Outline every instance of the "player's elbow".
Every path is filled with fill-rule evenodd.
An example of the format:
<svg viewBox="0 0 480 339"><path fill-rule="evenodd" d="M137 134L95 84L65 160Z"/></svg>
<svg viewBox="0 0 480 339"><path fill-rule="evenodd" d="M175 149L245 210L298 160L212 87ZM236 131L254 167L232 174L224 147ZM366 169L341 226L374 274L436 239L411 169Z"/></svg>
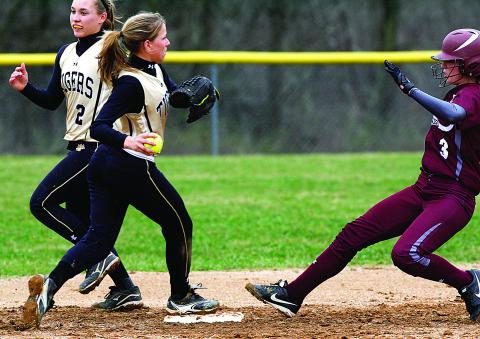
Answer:
<svg viewBox="0 0 480 339"><path fill-rule="evenodd" d="M466 115L466 111L465 110L462 106L455 104L452 103L451 106L444 110L443 114L447 120L451 123L454 123L462 120L465 119Z"/></svg>
<svg viewBox="0 0 480 339"><path fill-rule="evenodd" d="M40 106L45 109L53 111L60 107L63 101L63 96L59 98L53 97L54 96L49 96L48 99L41 103L39 103Z"/></svg>
<svg viewBox="0 0 480 339"><path fill-rule="evenodd" d="M100 131L98 124L96 124L95 122L91 125L90 130L90 136L94 139L98 140L99 134L101 134Z"/></svg>

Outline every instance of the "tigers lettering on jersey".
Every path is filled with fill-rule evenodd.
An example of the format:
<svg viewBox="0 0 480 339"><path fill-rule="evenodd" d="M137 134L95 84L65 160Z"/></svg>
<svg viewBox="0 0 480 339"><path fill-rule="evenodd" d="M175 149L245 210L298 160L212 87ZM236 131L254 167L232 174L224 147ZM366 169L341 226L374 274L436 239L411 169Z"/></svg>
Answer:
<svg viewBox="0 0 480 339"><path fill-rule="evenodd" d="M74 91L86 96L89 99L91 99L93 94L93 87L94 81L90 76L86 76L81 72L74 71L62 73L61 78L61 85L65 92Z"/></svg>
<svg viewBox="0 0 480 339"><path fill-rule="evenodd" d="M90 137L90 126L103 106L111 92L111 88L100 81L100 77L98 73L98 56L104 41L100 39L79 56L76 52L76 42L66 47L60 59L61 77L61 86L66 99L67 114L66 119L67 130L64 139L71 141L96 141Z"/></svg>
<svg viewBox="0 0 480 339"><path fill-rule="evenodd" d="M162 109L165 108L165 119L168 113L168 110L167 110L169 102L169 94L166 93L168 92L165 92L163 97L158 106L157 107L157 113L162 114Z"/></svg>

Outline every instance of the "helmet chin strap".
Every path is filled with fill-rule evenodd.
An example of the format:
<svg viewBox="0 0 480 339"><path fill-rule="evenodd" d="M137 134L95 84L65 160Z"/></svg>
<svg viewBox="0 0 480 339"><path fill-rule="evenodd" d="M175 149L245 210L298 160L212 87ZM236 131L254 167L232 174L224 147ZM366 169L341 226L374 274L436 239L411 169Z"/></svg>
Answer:
<svg viewBox="0 0 480 339"><path fill-rule="evenodd" d="M451 84L447 82L448 79L452 77L452 73L458 66L459 72L460 70L460 75L463 75L463 65L459 63L456 62L454 66L452 67L445 68L441 67L441 65L442 61L439 61L439 62L431 66L432 71L434 79L441 80L439 84L439 87L446 87L455 84ZM445 69L449 70L448 74L445 74Z"/></svg>
<svg viewBox="0 0 480 339"><path fill-rule="evenodd" d="M448 74L445 74L444 72L444 80L442 82L442 86L440 87L445 87L453 84L447 82L448 79L452 77L452 72L454 72L454 71L457 66L453 66L455 67L450 67L446 70L449 70Z"/></svg>

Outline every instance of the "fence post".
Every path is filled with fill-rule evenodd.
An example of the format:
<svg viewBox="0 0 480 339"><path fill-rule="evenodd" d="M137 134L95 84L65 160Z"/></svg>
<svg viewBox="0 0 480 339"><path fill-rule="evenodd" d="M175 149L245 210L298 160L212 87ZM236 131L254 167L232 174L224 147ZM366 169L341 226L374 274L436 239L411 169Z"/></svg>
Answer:
<svg viewBox="0 0 480 339"><path fill-rule="evenodd" d="M212 109L211 116L211 156L219 156L219 131L218 127L219 115L219 108L218 101ZM218 68L216 64L211 64L211 71L212 81L218 89L219 87L218 72Z"/></svg>

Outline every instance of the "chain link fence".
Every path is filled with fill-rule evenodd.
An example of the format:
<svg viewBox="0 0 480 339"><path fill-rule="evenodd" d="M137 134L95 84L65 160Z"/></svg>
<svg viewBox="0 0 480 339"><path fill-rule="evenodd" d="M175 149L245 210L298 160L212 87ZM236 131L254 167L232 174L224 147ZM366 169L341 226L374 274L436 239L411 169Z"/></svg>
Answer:
<svg viewBox="0 0 480 339"><path fill-rule="evenodd" d="M215 66L222 98L218 106L218 154L330 152L389 151L422 150L425 131L429 128L431 115L399 91L385 72L381 64L343 65L288 65L220 64ZM364 51L438 49L444 36L451 30L462 27L478 28L479 1L465 0L426 0L418 1L382 0L301 0L177 0L117 0L119 12L125 18L140 11L158 11L166 16L171 50L186 51L192 50L307 51ZM64 153L66 143L62 141L65 128L65 106L51 112L39 108L8 86L8 79L14 67L0 67L0 104L0 154L41 154ZM3 0L0 10L0 52L55 52L64 43L74 41L68 25L70 0ZM207 117L190 126L185 123L186 112L172 109L169 115L164 152L168 154L212 154L212 125ZM422 90L441 98L447 90L438 88L431 76L428 64L406 64L400 66ZM180 82L196 74L212 75L212 64L165 64L174 81ZM43 88L51 76L51 67L27 67L31 81Z"/></svg>
<svg viewBox="0 0 480 339"><path fill-rule="evenodd" d="M218 75L218 87L222 95L218 106L218 150L219 154L336 152L380 151L401 151L422 150L424 135L430 124L431 115L398 89L380 64L366 65L277 65L222 64L214 66ZM38 107L6 85L6 90L0 91L0 100L3 104L0 127L2 138L0 142L0 153L32 154L63 153L66 142L62 142L65 127L65 105L52 112ZM168 116L164 153L169 154L212 154L212 126L210 115L190 125L185 123L187 112L172 108ZM426 92L441 97L447 90L439 88L431 76L428 64L405 64L402 68L416 84ZM196 73L212 76L212 65L189 65L167 64L166 69L175 81L180 82ZM46 86L50 77L51 67L29 67L29 78L38 86ZM7 80L13 67L1 67L0 76Z"/></svg>

